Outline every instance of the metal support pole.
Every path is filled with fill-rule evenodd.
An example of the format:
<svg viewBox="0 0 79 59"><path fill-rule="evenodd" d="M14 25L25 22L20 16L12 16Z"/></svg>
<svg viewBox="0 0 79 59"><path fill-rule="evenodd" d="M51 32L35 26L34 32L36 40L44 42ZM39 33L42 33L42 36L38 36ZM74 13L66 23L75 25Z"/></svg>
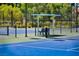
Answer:
<svg viewBox="0 0 79 59"><path fill-rule="evenodd" d="M25 3L25 37L27 37L27 3Z"/></svg>
<svg viewBox="0 0 79 59"><path fill-rule="evenodd" d="M77 10L77 4L75 4L76 10L76 32L78 32L78 20L77 15L78 17Z"/></svg>
<svg viewBox="0 0 79 59"><path fill-rule="evenodd" d="M37 35L36 32L36 25L37 23L35 19L35 37ZM32 20L34 20L33 17L35 16L32 16Z"/></svg>
<svg viewBox="0 0 79 59"><path fill-rule="evenodd" d="M60 35L62 32L62 20L59 21L61 21L60 24Z"/></svg>
<svg viewBox="0 0 79 59"><path fill-rule="evenodd" d="M72 8L73 6L71 4L71 18L70 29L71 34L72 32L72 21L73 17L72 19L73 12L72 14L73 10Z"/></svg>
<svg viewBox="0 0 79 59"><path fill-rule="evenodd" d="M13 25L13 11L11 11L11 28Z"/></svg>
<svg viewBox="0 0 79 59"><path fill-rule="evenodd" d="M36 35L36 25L35 27L35 37Z"/></svg>
<svg viewBox="0 0 79 59"><path fill-rule="evenodd" d="M15 36L17 39L17 26L15 24Z"/></svg>
<svg viewBox="0 0 79 59"><path fill-rule="evenodd" d="M7 26L7 35L9 35L9 26Z"/></svg>
<svg viewBox="0 0 79 59"><path fill-rule="evenodd" d="M78 14L76 14L76 32L78 32L78 17L77 19Z"/></svg>
<svg viewBox="0 0 79 59"><path fill-rule="evenodd" d="M45 28L45 36L47 39L48 35L48 31L47 33L48 29L49 28Z"/></svg>
<svg viewBox="0 0 79 59"><path fill-rule="evenodd" d="M39 15L37 18L37 25L38 35L39 33Z"/></svg>
<svg viewBox="0 0 79 59"><path fill-rule="evenodd" d="M62 20L60 20L60 16L59 19L61 22L60 23L60 35L62 32ZM59 14L61 14L60 10L61 11L60 9L62 8L59 8Z"/></svg>
<svg viewBox="0 0 79 59"><path fill-rule="evenodd" d="M52 20L53 29L52 27L53 31L53 35L54 35L55 25L55 19Z"/></svg>
<svg viewBox="0 0 79 59"><path fill-rule="evenodd" d="M33 19L32 19L32 28L33 28ZM32 17L33 18L33 17Z"/></svg>
<svg viewBox="0 0 79 59"><path fill-rule="evenodd" d="M25 37L27 37L27 19L25 17Z"/></svg>
<svg viewBox="0 0 79 59"><path fill-rule="evenodd" d="M4 10L2 13L3 16L2 17L2 26L4 26Z"/></svg>

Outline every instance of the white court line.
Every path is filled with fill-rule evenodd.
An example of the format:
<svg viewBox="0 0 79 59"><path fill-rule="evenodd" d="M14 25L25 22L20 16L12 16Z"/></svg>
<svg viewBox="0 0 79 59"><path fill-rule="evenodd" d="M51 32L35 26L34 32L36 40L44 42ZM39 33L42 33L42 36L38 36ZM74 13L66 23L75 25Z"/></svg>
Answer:
<svg viewBox="0 0 79 59"><path fill-rule="evenodd" d="M38 41L28 42L30 43L26 42L22 43L20 45L20 43L15 46L21 45L30 44L37 44L50 42L54 42L54 40L47 40L45 41ZM8 44L7 46L9 46ZM12 45L11 44L11 46L12 46ZM3 46L2 45L2 47L3 47ZM6 47L6 46L5 45L5 47ZM0 46L0 48L1 48L1 47Z"/></svg>
<svg viewBox="0 0 79 59"><path fill-rule="evenodd" d="M50 41L46 41L48 40L44 41L37 41L29 42L19 43L16 45L20 45L31 44L37 44L41 43L52 42ZM0 46L4 45L5 44L1 44ZM6 46L8 46L7 44ZM15 43L14 42L14 44L15 44Z"/></svg>
<svg viewBox="0 0 79 59"><path fill-rule="evenodd" d="M26 47L35 48L44 49L55 50L66 51L70 51L66 49L61 49L57 48L59 49L55 48L51 48L41 47L29 46L24 46L20 44L16 45L8 45L4 47L18 47L16 46L21 47L23 47L28 48ZM0 47L0 48L4 48L2 47Z"/></svg>
<svg viewBox="0 0 79 59"><path fill-rule="evenodd" d="M79 52L79 51L74 50L74 49L78 49L79 47L74 47L76 48L72 48L68 49L68 51Z"/></svg>
<svg viewBox="0 0 79 59"><path fill-rule="evenodd" d="M70 50L74 52L79 52L79 51L74 50Z"/></svg>
<svg viewBox="0 0 79 59"><path fill-rule="evenodd" d="M61 49L57 48L59 49L55 48L48 48L44 47L32 46L27 46L19 45L19 46L27 48L27 47L34 48L44 49L55 50L67 51L70 51L66 49Z"/></svg>
<svg viewBox="0 0 79 59"><path fill-rule="evenodd" d="M38 42L33 42L31 43L31 42L27 44L37 44L43 43L52 42L50 41L36 41Z"/></svg>
<svg viewBox="0 0 79 59"><path fill-rule="evenodd" d="M70 50L77 49L79 48L79 47L74 47L76 48L70 48Z"/></svg>
<svg viewBox="0 0 79 59"><path fill-rule="evenodd" d="M54 42L54 40L48 40L44 41L37 41L29 42L19 43L16 45L20 44L22 45L29 44L37 44L50 42ZM0 46L4 45L5 44L1 44ZM14 44L15 44L15 43L14 42ZM8 45L7 44L7 46L8 46Z"/></svg>
<svg viewBox="0 0 79 59"><path fill-rule="evenodd" d="M37 42L31 42L33 43L29 42L31 43L26 43L14 45L10 45L2 46L1 44L0 48L7 47L12 47L22 45L22 46L26 44L26 45L29 44L37 44L49 42L51 41L46 41L42 42L44 41L40 42L39 41Z"/></svg>
<svg viewBox="0 0 79 59"><path fill-rule="evenodd" d="M7 47L14 47L22 45L23 44L19 44L17 45L10 45L4 46L0 46L0 48Z"/></svg>
<svg viewBox="0 0 79 59"><path fill-rule="evenodd" d="M19 45L8 45L4 47L18 47L16 46L21 47L19 46L23 47L28 48L26 47L34 48L45 49L54 50L65 51L70 51L79 52L79 51L77 51L69 49L62 49L56 48L52 48L40 47L36 46L38 47L32 46L24 46L21 44L17 44ZM1 46L0 48L2 48ZM79 48L78 46L77 48Z"/></svg>
<svg viewBox="0 0 79 59"><path fill-rule="evenodd" d="M72 50L70 49L66 49L54 48L49 48L43 47L39 47L35 46L37 47L33 46L27 46L17 45L23 47L27 48L25 47L35 48L44 49L55 50L66 51L70 51L79 52L79 51ZM79 48L78 46L77 48ZM76 49L76 48L75 47L75 49Z"/></svg>
<svg viewBox="0 0 79 59"><path fill-rule="evenodd" d="M0 46L0 48L7 47L14 47L18 46L27 47L35 48L44 49L56 50L60 50L63 51L61 50L66 51L75 51L72 49L76 49L79 48L79 47L72 48L68 49L61 49L57 48L59 49L55 48L49 48L41 47L29 46L22 46L26 44L18 44L16 45L10 45L4 46ZM36 44L49 42L51 41L43 41L45 42L41 41L43 42L38 42L34 43L36 42L28 43L29 44ZM78 52L79 52L79 51L78 50Z"/></svg>

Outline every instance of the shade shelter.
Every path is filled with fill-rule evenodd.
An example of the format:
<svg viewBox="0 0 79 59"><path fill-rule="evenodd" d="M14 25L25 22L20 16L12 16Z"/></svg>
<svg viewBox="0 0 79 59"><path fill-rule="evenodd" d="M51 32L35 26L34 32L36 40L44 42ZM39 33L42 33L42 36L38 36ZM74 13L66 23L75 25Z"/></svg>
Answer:
<svg viewBox="0 0 79 59"><path fill-rule="evenodd" d="M37 30L39 33L39 23L40 17L45 16L49 16L60 17L62 15L58 14L32 14L32 16L37 16ZM53 29L54 29L55 22L54 18L52 21ZM36 31L35 32L36 34Z"/></svg>

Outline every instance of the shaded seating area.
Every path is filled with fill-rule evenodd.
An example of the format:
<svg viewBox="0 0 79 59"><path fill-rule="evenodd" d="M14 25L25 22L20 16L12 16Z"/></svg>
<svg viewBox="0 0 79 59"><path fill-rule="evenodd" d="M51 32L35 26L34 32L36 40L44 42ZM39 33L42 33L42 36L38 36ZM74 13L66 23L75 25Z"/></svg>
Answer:
<svg viewBox="0 0 79 59"><path fill-rule="evenodd" d="M36 31L34 32L41 35L39 36L43 36L47 38L50 34L50 29L54 29L55 25L54 27L55 23L55 19L52 19L51 22L52 24L49 25L52 27L48 27L48 26L42 28L42 25L40 30L40 17L45 17L43 16L47 17L51 17L52 16L57 17L61 17L61 14L32 14L33 17L37 17L36 24L37 22L37 28L36 26L37 30L37 33ZM45 20L46 20L46 19L45 18ZM48 21L49 21L49 20L48 19ZM53 34L53 33L52 32L52 34ZM37 36L37 35L36 34L36 36Z"/></svg>
<svg viewBox="0 0 79 59"><path fill-rule="evenodd" d="M47 32L47 36L51 35L50 34L50 28L42 28L38 31L41 36L45 36Z"/></svg>

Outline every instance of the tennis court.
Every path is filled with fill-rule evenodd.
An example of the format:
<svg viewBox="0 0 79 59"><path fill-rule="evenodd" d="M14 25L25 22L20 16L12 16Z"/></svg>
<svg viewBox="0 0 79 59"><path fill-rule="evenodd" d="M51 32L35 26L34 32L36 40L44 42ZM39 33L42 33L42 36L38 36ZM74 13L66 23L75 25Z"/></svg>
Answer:
<svg viewBox="0 0 79 59"><path fill-rule="evenodd" d="M51 4L50 5L47 3L43 5L41 4L36 5L38 4L19 4L21 3L17 4L16 3L14 4L5 4L3 9L3 4L1 4L1 8L2 10L0 12L0 56L79 56L79 23L78 25L79 21L78 19L79 15L78 16L79 12L78 10L77 10L79 6L78 7L77 3L69 4L58 4L60 5L56 4L57 5ZM37 8L41 6L42 6L41 8ZM63 7L66 6L66 8ZM8 6L11 5L10 7ZM46 9L43 8L45 7ZM15 10L14 8L15 6ZM8 9L9 8L11 9ZM4 14L5 13L7 14ZM19 17L16 17L17 16Z"/></svg>
<svg viewBox="0 0 79 59"><path fill-rule="evenodd" d="M8 38L2 39L0 37L0 40L3 40L1 44L0 45L0 55L3 56L79 56L79 35L75 35L79 33L76 33L75 32L75 31L72 33L71 32L72 36L70 37L64 37L64 39L62 35L60 38L56 37L40 38L42 37L36 38L34 36L31 35L34 35L35 31L34 28L26 30L28 31L28 35L33 36L31 37L29 38L25 37L27 38L21 37L23 38L18 39L21 35L20 34L25 34L25 29L23 28L18 28L17 31L19 37L15 39L14 37L16 36L13 37L9 36L11 38L6 39ZM11 28L10 27L9 34L12 35L10 34L14 35L15 33L15 29ZM67 29L69 30L64 29L66 30L63 29L63 33L61 34L65 34L64 33L68 35L67 32L70 33L69 31L71 30ZM56 31L58 35L58 31L60 33L58 29L53 32L56 33ZM6 32L4 30L2 31L1 29L1 32ZM76 34L74 34L74 35L73 37L73 33L74 33ZM6 36L4 35L3 35L4 37Z"/></svg>
<svg viewBox="0 0 79 59"><path fill-rule="evenodd" d="M79 56L79 37L77 36L70 38L66 38L62 39L64 38L54 39L47 38L47 41L46 39L42 39L34 41L25 42L19 43L5 44L0 44L0 55L3 56Z"/></svg>

